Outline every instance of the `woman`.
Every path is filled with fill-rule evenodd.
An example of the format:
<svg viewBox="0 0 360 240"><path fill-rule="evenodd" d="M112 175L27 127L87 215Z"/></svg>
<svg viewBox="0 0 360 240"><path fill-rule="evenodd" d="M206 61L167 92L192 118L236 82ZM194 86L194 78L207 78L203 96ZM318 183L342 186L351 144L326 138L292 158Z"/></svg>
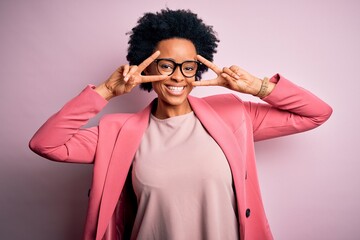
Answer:
<svg viewBox="0 0 360 240"><path fill-rule="evenodd" d="M89 85L42 126L30 141L30 148L41 156L57 161L94 164L93 179L84 234L85 239L273 239L262 204L255 163L254 141L272 138L305 131L319 126L330 117L332 110L328 105L312 94L297 86L278 74L269 79L262 80L235 66L219 68L211 62L216 49L218 40L211 27L206 25L194 14L189 11L167 9L154 14L146 13L131 32L127 58L130 64L121 66L103 83L96 87ZM156 92L157 98L144 110L134 114L113 114L103 117L97 127L81 128L107 104L108 100L130 92L139 85L144 90ZM260 97L267 103L244 102L233 94L227 94L198 98L189 95L194 86L213 86L222 86L235 91ZM201 74L209 68L218 76L211 80L201 80Z"/></svg>

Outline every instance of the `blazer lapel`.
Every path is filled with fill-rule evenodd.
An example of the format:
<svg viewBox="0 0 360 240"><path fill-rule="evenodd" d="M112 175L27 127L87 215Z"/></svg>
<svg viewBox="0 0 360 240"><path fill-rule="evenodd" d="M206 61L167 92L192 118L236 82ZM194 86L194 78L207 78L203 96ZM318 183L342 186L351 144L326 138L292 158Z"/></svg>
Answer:
<svg viewBox="0 0 360 240"><path fill-rule="evenodd" d="M242 150L237 143L237 140L234 134L231 130L225 123L216 111L203 99L189 96L189 101L193 110L200 121L208 132L214 139L218 144L224 153L228 161L232 174L236 195L238 208L238 212L239 216L246 206L245 197L244 180L245 182L245 159L241 159L242 155ZM245 222L243 217L239 217L240 225L244 226ZM243 229L239 230L242 231Z"/></svg>
<svg viewBox="0 0 360 240"><path fill-rule="evenodd" d="M239 165L239 155L238 153L242 151L239 147L237 143L237 139L222 119L218 114L206 101L202 99L189 96L189 100L192 108L198 118L205 128L214 139L219 145L223 151L227 158L231 167L244 167L243 165Z"/></svg>
<svg viewBox="0 0 360 240"><path fill-rule="evenodd" d="M99 239L105 232L109 221L112 215L123 187L135 154L140 144L143 134L147 128L152 104L149 105L149 106L139 113L135 114L126 121L120 130L114 148L110 161L105 181L102 198L100 206L96 239Z"/></svg>

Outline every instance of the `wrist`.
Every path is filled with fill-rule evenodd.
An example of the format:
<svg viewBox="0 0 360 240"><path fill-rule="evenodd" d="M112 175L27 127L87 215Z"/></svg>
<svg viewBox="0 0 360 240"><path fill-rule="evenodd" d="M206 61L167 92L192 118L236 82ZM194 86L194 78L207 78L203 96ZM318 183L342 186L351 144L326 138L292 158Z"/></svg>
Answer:
<svg viewBox="0 0 360 240"><path fill-rule="evenodd" d="M266 96L267 94L268 87L269 83L269 79L266 77L262 80L260 88L256 95L254 95L260 98L262 98Z"/></svg>
<svg viewBox="0 0 360 240"><path fill-rule="evenodd" d="M266 97L267 96L271 93L275 86L276 85L268 80L270 79L266 77L261 81L260 88L259 86L258 91L254 96L261 98L261 99Z"/></svg>
<svg viewBox="0 0 360 240"><path fill-rule="evenodd" d="M113 96L114 98L114 95L111 89L107 87L106 83L103 83L101 84L94 89L97 93L107 100L110 100Z"/></svg>
<svg viewBox="0 0 360 240"><path fill-rule="evenodd" d="M262 80L256 77L254 77L254 79L252 83L250 88L249 89L250 92L249 93L254 96L258 96L257 95L259 92L261 88L262 84Z"/></svg>

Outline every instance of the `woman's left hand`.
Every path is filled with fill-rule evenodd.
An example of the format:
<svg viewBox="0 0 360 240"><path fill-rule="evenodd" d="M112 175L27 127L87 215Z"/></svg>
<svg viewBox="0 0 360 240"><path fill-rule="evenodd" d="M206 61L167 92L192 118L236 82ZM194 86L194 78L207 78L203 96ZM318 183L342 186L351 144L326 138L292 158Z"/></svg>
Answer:
<svg viewBox="0 0 360 240"><path fill-rule="evenodd" d="M201 56L197 54L197 59L211 69L217 76L216 78L209 80L204 80L192 82L193 86L222 86L235 91L248 94L257 95L261 89L262 80L250 74L244 70L239 67L234 65L229 68L225 67L222 70L213 63Z"/></svg>

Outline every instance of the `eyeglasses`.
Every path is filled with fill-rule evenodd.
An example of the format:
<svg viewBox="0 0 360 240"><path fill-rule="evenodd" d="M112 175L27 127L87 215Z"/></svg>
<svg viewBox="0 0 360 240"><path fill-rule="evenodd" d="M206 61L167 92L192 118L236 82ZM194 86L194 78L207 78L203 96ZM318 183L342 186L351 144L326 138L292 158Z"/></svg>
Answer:
<svg viewBox="0 0 360 240"><path fill-rule="evenodd" d="M194 77L196 74L200 64L202 64L200 62L193 60L191 60L185 61L181 63L177 63L171 59L163 58L159 58L161 59L157 59L154 61L157 65L157 69L160 74L169 76L174 73L175 69L179 66L182 74L186 77L189 78Z"/></svg>

